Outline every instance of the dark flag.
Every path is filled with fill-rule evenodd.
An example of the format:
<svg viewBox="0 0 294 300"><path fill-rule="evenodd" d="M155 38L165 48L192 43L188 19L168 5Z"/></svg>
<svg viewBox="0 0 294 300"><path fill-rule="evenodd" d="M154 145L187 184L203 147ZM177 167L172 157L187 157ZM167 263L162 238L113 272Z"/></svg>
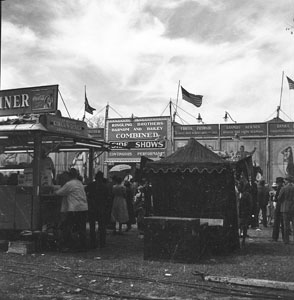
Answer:
<svg viewBox="0 0 294 300"><path fill-rule="evenodd" d="M90 113L88 114L93 114L93 111L97 110L96 109L90 106L86 95L86 91L85 94L85 112Z"/></svg>
<svg viewBox="0 0 294 300"><path fill-rule="evenodd" d="M290 78L286 76L287 78L288 83L289 85L289 89L294 89L294 81L290 79Z"/></svg>
<svg viewBox="0 0 294 300"><path fill-rule="evenodd" d="M203 96L201 95L195 95L188 92L181 86L182 94L182 99L186 100L188 102L196 106L196 107L200 107L202 103L202 100Z"/></svg>

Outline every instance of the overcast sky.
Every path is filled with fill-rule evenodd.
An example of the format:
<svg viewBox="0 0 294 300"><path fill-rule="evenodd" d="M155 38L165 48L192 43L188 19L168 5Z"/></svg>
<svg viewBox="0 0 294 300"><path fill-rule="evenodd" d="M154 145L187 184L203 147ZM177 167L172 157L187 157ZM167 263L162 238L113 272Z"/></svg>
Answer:
<svg viewBox="0 0 294 300"><path fill-rule="evenodd" d="M279 104L282 82L282 72L294 80L294 36L286 28L293 25L294 11L294 2L289 0L256 0L246 1L238 0L59 0L6 0L2 5L2 68L1 89L9 89L45 85L58 84L60 92L72 117L81 119L83 115L85 85L90 105L96 108L96 115L103 116L108 102L110 106L109 118L129 117L133 114L139 117L169 115L168 102L178 103L179 123L197 124L196 116L200 113L205 123L223 123L224 112L228 111L234 120L240 123L255 122L264 122L276 116L275 110ZM289 90L287 80L284 79L282 98L282 112L280 116L287 121L294 121L294 90ZM182 99L181 91L177 100L178 82L190 93L203 95L203 104L199 109ZM59 96L59 107L64 117L68 115ZM93 116L86 114L88 120Z"/></svg>

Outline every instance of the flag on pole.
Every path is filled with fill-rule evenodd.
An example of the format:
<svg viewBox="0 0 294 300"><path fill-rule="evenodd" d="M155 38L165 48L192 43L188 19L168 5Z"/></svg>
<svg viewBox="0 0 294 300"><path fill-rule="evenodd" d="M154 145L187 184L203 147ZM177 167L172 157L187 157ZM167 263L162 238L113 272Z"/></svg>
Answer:
<svg viewBox="0 0 294 300"><path fill-rule="evenodd" d="M289 89L294 89L294 81L292 80L287 76L286 75L289 86Z"/></svg>
<svg viewBox="0 0 294 300"><path fill-rule="evenodd" d="M85 112L90 113L88 114L93 114L93 111L97 110L96 109L90 106L86 95L86 91L85 94Z"/></svg>
<svg viewBox="0 0 294 300"><path fill-rule="evenodd" d="M188 92L181 86L182 94L182 99L185 100L190 103L196 106L196 107L200 107L202 103L202 100L203 96L201 95L195 95Z"/></svg>

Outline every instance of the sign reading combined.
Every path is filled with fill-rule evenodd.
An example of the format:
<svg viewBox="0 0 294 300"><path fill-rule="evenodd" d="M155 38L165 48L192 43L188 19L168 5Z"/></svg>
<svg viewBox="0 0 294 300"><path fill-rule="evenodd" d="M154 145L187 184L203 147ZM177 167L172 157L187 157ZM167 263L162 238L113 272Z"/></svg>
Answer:
<svg viewBox="0 0 294 300"><path fill-rule="evenodd" d="M154 160L167 155L167 137L170 136L168 132L170 125L170 117L151 117L149 118L121 119L111 119L107 120L107 141L113 145L113 150L108 153L108 161L140 161L141 156L144 156ZM121 149L122 146L126 149Z"/></svg>
<svg viewBox="0 0 294 300"><path fill-rule="evenodd" d="M58 85L52 85L48 86L41 86L37 87L23 88L8 90L0 90L0 116L7 116L25 114L37 114L53 112L57 111L58 89Z"/></svg>

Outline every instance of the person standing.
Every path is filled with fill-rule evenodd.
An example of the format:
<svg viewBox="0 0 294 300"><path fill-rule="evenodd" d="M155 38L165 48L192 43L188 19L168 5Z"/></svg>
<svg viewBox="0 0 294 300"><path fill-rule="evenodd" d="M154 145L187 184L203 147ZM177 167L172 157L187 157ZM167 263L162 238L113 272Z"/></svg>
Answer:
<svg viewBox="0 0 294 300"><path fill-rule="evenodd" d="M252 195L252 210L250 224L251 222L251 228L255 229L259 229L259 209L257 197L258 187L257 189L257 184L256 180L254 180L251 185Z"/></svg>
<svg viewBox="0 0 294 300"><path fill-rule="evenodd" d="M250 184L245 182L241 182L238 189L239 189L240 196L239 207L239 218L240 234L242 238L242 246L245 246L245 240L247 236L247 231L251 215L252 209L252 200L251 189Z"/></svg>
<svg viewBox="0 0 294 300"><path fill-rule="evenodd" d="M284 239L284 227L282 214L280 211L281 206L281 202L278 199L282 186L283 188L284 183L284 179L281 177L277 177L275 183L276 181L276 191L274 197L274 202L276 203L274 215L274 219L272 237L273 241L278 241L279 235L280 230L281 232L283 241Z"/></svg>
<svg viewBox="0 0 294 300"><path fill-rule="evenodd" d="M257 187L257 200L259 207L259 212L261 209L262 217L262 223L264 227L267 227L267 207L269 199L269 189L266 185L265 187L265 180L260 180Z"/></svg>
<svg viewBox="0 0 294 300"><path fill-rule="evenodd" d="M126 200L126 189L124 185L122 185L122 179L119 177L115 177L113 178L114 184L112 190L113 198L113 202L111 214L112 219L115 223L115 225L113 233L116 234L116 224L118 221L119 225L119 234L122 234L122 224L123 224L127 223L129 219Z"/></svg>
<svg viewBox="0 0 294 300"><path fill-rule="evenodd" d="M88 203L88 210L90 233L90 248L97 248L96 239L96 221L98 222L99 242L99 247L103 249L106 245L106 234L107 212L107 204L109 195L107 185L101 171L97 171L95 178L95 181L87 185L85 189L87 197Z"/></svg>
<svg viewBox="0 0 294 300"><path fill-rule="evenodd" d="M253 147L255 148L251 151L245 151L245 149L244 145L241 145L239 151L237 151L236 156L237 157L239 158L237 159L243 159L249 156L251 156L255 153L256 149L256 147Z"/></svg>
<svg viewBox="0 0 294 300"><path fill-rule="evenodd" d="M75 168L71 168L68 174L69 180L60 188L54 192L57 195L64 196L61 208L62 218L61 226L62 230L63 243L63 251L75 250L81 250L85 248L86 242L86 226L88 209L88 205L86 196L83 184L78 178L78 172ZM77 245L73 237L73 231L78 235L79 244Z"/></svg>
<svg viewBox="0 0 294 300"><path fill-rule="evenodd" d="M290 223L291 221L293 225L294 217L294 178L290 175L289 175L285 178L286 184L283 188L282 186L278 199L279 200L281 204L280 212L282 213L284 226L284 242L285 244L289 244L290 227Z"/></svg>
<svg viewBox="0 0 294 300"><path fill-rule="evenodd" d="M135 196L134 206L135 214L135 215L137 219L137 227L139 232L139 236L143 236L144 234L144 218L146 214L145 203L144 186L140 185L138 188L138 192Z"/></svg>
<svg viewBox="0 0 294 300"><path fill-rule="evenodd" d="M130 181L125 181L124 185L126 188L126 197L127 207L129 219L127 223L127 227L126 231L132 230L131 229L133 224L136 224L135 216L134 211L133 203L134 197L133 192Z"/></svg>

